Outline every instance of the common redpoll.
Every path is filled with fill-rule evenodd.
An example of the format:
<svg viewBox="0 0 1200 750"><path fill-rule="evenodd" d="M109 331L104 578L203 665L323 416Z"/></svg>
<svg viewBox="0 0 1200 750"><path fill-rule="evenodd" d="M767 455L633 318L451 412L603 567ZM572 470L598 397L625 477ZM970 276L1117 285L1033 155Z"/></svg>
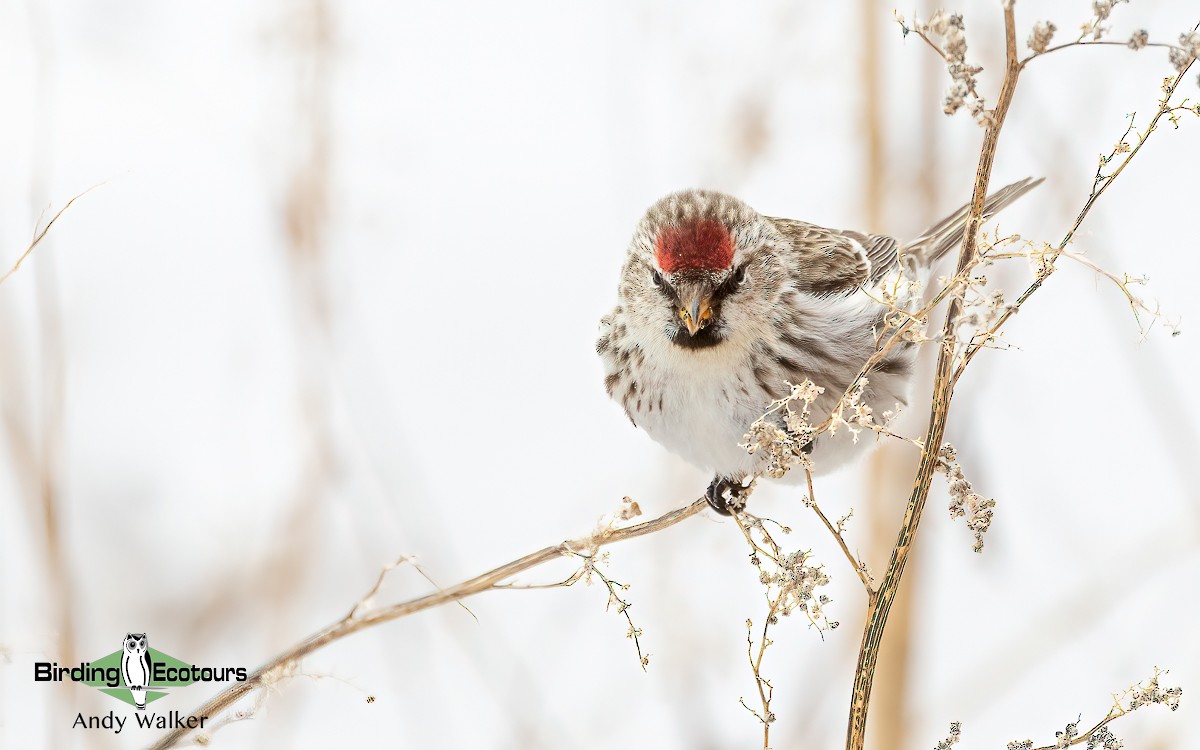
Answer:
<svg viewBox="0 0 1200 750"><path fill-rule="evenodd" d="M765 458L741 447L750 426L777 400L806 379L825 389L811 406L817 422L830 414L875 349L889 309L867 292L904 267L906 275L928 276L932 264L962 242L967 211L965 206L902 247L892 237L829 229L800 221L762 216L737 198L716 192L692 190L669 195L652 206L637 226L623 267L617 307L602 319L596 348L604 363L607 393L622 405L632 422L669 450L716 474L706 494L711 505L722 514L741 505L742 481L763 471ZM914 365L915 343L897 344L871 371L860 402L878 413L906 403ZM821 473L842 465L874 441L855 441L846 429L822 434L804 447ZM1042 181L1027 179L1003 188L986 200L985 216L993 215Z"/></svg>

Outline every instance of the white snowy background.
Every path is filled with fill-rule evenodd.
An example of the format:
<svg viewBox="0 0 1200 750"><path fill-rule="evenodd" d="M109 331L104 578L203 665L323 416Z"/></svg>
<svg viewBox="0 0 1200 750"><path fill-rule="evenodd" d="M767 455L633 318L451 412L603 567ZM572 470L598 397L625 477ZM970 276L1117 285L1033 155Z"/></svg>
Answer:
<svg viewBox="0 0 1200 750"><path fill-rule="evenodd" d="M698 497L709 479L643 436L605 396L594 341L598 318L612 306L626 241L644 208L664 193L692 185L732 191L765 213L908 236L967 199L982 131L967 117L939 113L945 75L920 39L903 39L885 3L215 2L22 0L0 3L0 263L6 270L53 211L91 185L0 292L0 569L0 747L131 747L149 745L154 733L70 730L75 713L133 712L86 686L34 684L33 661L95 658L116 649L125 631L148 632L151 646L195 664L254 666L346 612L390 559L411 554L444 586L551 543L585 533L628 494L652 517ZM870 747L929 748L960 720L966 748L994 748L1028 736L1045 745L1067 721L1099 719L1117 691L1165 666L1186 695L1177 713L1153 706L1113 725L1130 747L1200 747L1200 640L1197 636L1200 516L1195 279L1200 272L1196 218L1200 121L1159 132L1096 208L1075 246L1109 269L1151 277L1148 294L1184 320L1180 338L1158 327L1143 337L1117 289L1067 263L1008 327L1014 351L981 355L958 389L948 434L975 489L999 502L984 554L972 553L969 531L947 517L944 481L936 479L900 601L908 606L883 651L908 657L877 683ZM213 735L214 747L756 748L761 729L737 700L755 693L745 654L745 620L762 618L762 592L736 527L707 513L661 534L613 547L608 574L625 584L651 665L644 674L602 587L496 592L444 607L363 632L314 654L253 716ZM1109 48L1058 52L1026 70L1002 141L994 184L1045 174L1047 184L1002 216L1002 229L1057 242L1087 195L1097 155L1110 151L1130 111L1152 112L1169 67L1164 51ZM763 486L753 509L795 527L787 542L827 562L838 629L823 638L794 618L778 626L763 671L775 683L775 748L840 747L865 602L858 583L796 491ZM831 516L856 508L847 537L882 572L905 498L912 456L901 446L819 482L817 492ZM1114 12L1114 39L1142 27L1169 42L1199 19L1189 2L1138 0ZM971 51L993 101L1002 39L998 1L962 0ZM1085 0L1017 3L1021 34L1045 17L1069 37L1092 10ZM401 569L379 595L381 604L430 591L420 575ZM181 688L152 709L190 711L216 688ZM883 126L880 154L868 157L869 97ZM996 277L1010 293L1024 287L1030 272L1019 262ZM864 81L868 47L879 62L878 95ZM571 571L566 563L519 578L546 583ZM872 220L865 199L874 182L883 200ZM924 415L918 406L903 425L917 435ZM47 544L46 495L56 512Z"/></svg>

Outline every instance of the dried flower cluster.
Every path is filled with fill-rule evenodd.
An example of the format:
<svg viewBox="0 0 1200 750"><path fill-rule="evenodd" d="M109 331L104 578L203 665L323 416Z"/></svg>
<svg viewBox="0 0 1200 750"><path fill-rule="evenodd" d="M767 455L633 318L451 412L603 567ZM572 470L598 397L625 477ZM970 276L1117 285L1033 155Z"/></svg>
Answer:
<svg viewBox="0 0 1200 750"><path fill-rule="evenodd" d="M1108 19L1116 5L1129 0L1094 0L1092 4L1093 8L1093 15L1090 20L1081 26L1080 40L1090 36L1093 41L1099 40L1109 31L1109 27L1102 25Z"/></svg>
<svg viewBox="0 0 1200 750"><path fill-rule="evenodd" d="M812 470L813 464L807 453L809 444L819 433L827 430L833 435L842 427L847 427L856 443L863 429L868 429L880 434L898 438L922 447L920 441L895 434L887 428L896 415L892 410L883 411L878 421L872 408L861 400L870 381L864 375L850 385L835 405L826 421L815 427L811 420L813 404L826 389L806 379L798 385L791 385L791 392L786 396L771 403L765 413L752 424L739 445L751 454L761 453L767 457L762 472L773 478L781 478L794 467Z"/></svg>
<svg viewBox="0 0 1200 750"><path fill-rule="evenodd" d="M937 37L941 39L940 49L945 60L952 83L943 101L943 111L950 116L964 106L980 126L991 122L991 114L986 110L984 98L978 94L976 77L983 68L966 62L967 45L964 22L961 15L937 11L926 24L918 25L918 31L927 38Z"/></svg>
<svg viewBox="0 0 1200 750"><path fill-rule="evenodd" d="M794 611L800 611L820 630L837 628L837 621L829 621L823 608L831 602L828 596L816 593L816 589L829 583L830 579L821 565L809 565L811 553L807 551L795 551L781 556L774 572L760 574L760 583L776 591L776 605L770 620L771 624L776 624L778 615L787 616Z"/></svg>
<svg viewBox="0 0 1200 750"><path fill-rule="evenodd" d="M1128 47L1133 50L1139 50L1145 47L1149 41L1149 35L1147 30L1143 29L1140 29L1133 32L1127 43Z"/></svg>
<svg viewBox="0 0 1200 750"><path fill-rule="evenodd" d="M619 528L629 521L640 516L642 512L638 502L625 495L616 510L600 518L593 530L588 536L573 540L567 543L569 551L586 555L594 554L598 547Z"/></svg>
<svg viewBox="0 0 1200 750"><path fill-rule="evenodd" d="M1194 30L1189 32L1182 33L1179 38L1179 47L1172 47L1169 51L1169 60L1177 72L1181 72L1200 56L1200 32Z"/></svg>
<svg viewBox="0 0 1200 750"><path fill-rule="evenodd" d="M1008 348L999 346L1000 325L1005 315L1013 313L1016 309L1008 301L1003 290L989 287L988 271L997 260L1021 257L1027 257L1039 264L1034 273L1042 274L1049 261L1044 258L1040 261L1033 256L1039 251L1018 235L1001 236L997 229L990 236L982 230L977 241L977 253L961 277L963 289L961 293L962 309L955 326L956 344L967 341L967 347L959 353L961 357L971 349L980 347L997 348Z"/></svg>
<svg viewBox="0 0 1200 750"><path fill-rule="evenodd" d="M1039 21L1034 24L1026 45L1034 52L1040 54L1045 52L1049 46L1057 27L1052 22L1046 21Z"/></svg>
<svg viewBox="0 0 1200 750"><path fill-rule="evenodd" d="M1135 685L1127 689L1120 695L1114 697L1114 703L1106 716L1088 730L1080 731L1081 717L1066 725L1063 730L1056 731L1054 744L1036 750L1060 750L1082 744L1089 750L1120 750L1124 745L1108 726L1114 720L1147 705L1156 704L1164 705L1173 711L1178 709L1183 691L1177 687L1164 689L1159 684L1159 677L1166 672L1156 669L1145 685ZM1006 750L1034 750L1034 744L1031 739L1008 742Z"/></svg>
<svg viewBox="0 0 1200 750"><path fill-rule="evenodd" d="M902 257L898 273L892 275L876 289L880 295L876 300L891 309L891 313L885 316L883 330L875 330L876 346L881 347L893 334L897 334L900 341L922 343L932 340L928 335L928 311L923 308L922 287L915 264L915 260L910 257Z"/></svg>
<svg viewBox="0 0 1200 750"><path fill-rule="evenodd" d="M1050 44L1057 28L1051 21L1041 21L1035 22L1026 43L1035 56L1057 49L1070 46L1084 46L1097 43L1106 44L1116 44L1117 42L1101 41L1111 29L1105 25L1116 5L1129 0L1094 0L1092 17L1080 27L1080 34L1074 41L1051 48ZM1177 73L1181 73L1200 56L1200 29L1194 28L1179 35L1178 45L1159 43L1152 46L1168 47L1169 60ZM1139 50L1152 45L1147 29L1136 29L1124 44L1131 50ZM918 33L925 28L918 24ZM904 26L905 34L910 30Z"/></svg>
<svg viewBox="0 0 1200 750"><path fill-rule="evenodd" d="M948 736L944 739L939 741L935 747L935 750L949 750L961 740L961 722L951 722Z"/></svg>
<svg viewBox="0 0 1200 750"><path fill-rule="evenodd" d="M996 346L1000 333L992 334L991 330L1009 306L1006 301L1005 292L999 288L987 289L987 276L973 276L968 283L964 306L958 321L958 329L966 329L970 331L968 339L985 346Z"/></svg>
<svg viewBox="0 0 1200 750"><path fill-rule="evenodd" d="M785 552L769 531L767 524L774 524L783 534L790 534L791 528L743 511L734 514L734 519L751 549L749 557L759 574L759 580L766 588L767 611L755 641L754 621L747 619L747 656L754 678L762 710L752 709L742 697L741 704L756 717L763 727L763 747L769 747L770 725L777 719L771 708L773 685L763 675L762 666L766 651L773 642L770 636L770 628L778 624L780 616L787 616L798 611L820 632L836 629L839 623L828 619L824 608L831 603L830 598L817 590L829 584L830 578L821 565L811 565L811 551Z"/></svg>
<svg viewBox="0 0 1200 750"><path fill-rule="evenodd" d="M1120 750L1123 746L1122 741L1117 738L1107 726L1103 726L1091 733L1087 738L1086 745L1087 750Z"/></svg>
<svg viewBox="0 0 1200 750"><path fill-rule="evenodd" d="M951 519L962 517L967 518L967 526L975 536L974 552L983 552L984 536L990 527L993 517L995 500L983 497L974 492L971 483L965 479L961 468L957 461L956 452L952 444L946 443L939 452L937 470L946 474L951 498L949 506Z"/></svg>
<svg viewBox="0 0 1200 750"><path fill-rule="evenodd" d="M773 478L781 478L795 465L811 468L811 461L805 451L817 433L809 420L812 405L825 389L806 379L802 383L793 386L789 395L773 402L765 413L752 424L741 445L750 455L761 452L768 458L763 472Z"/></svg>
<svg viewBox="0 0 1200 750"><path fill-rule="evenodd" d="M874 417L872 408L861 401L869 381L864 377L856 380L844 393L836 408L830 416L829 432L835 434L841 426L846 426L856 443L862 428L874 425ZM849 419L845 418L848 412Z"/></svg>
<svg viewBox="0 0 1200 750"><path fill-rule="evenodd" d="M759 582L767 588L769 610L766 622L768 626L777 624L779 616L788 616L797 611L805 615L811 625L821 631L836 629L839 624L826 618L825 608L831 600L817 589L828 584L830 580L822 565L810 565L811 551L785 552L769 532L766 523L776 523L744 512L738 515L738 521L751 548L750 561L759 571ZM791 528L776 524L783 533L790 533Z"/></svg>
<svg viewBox="0 0 1200 750"><path fill-rule="evenodd" d="M1077 717L1075 721L1066 725L1064 730L1056 731L1056 742L1054 747L1059 750L1069 747L1078 736L1078 729L1081 721L1081 717Z"/></svg>
<svg viewBox="0 0 1200 750"><path fill-rule="evenodd" d="M829 596L817 593L817 587L827 586L829 578L822 565L810 565L811 552L799 550L782 554L775 562L774 571L768 572L760 569L759 582L775 593L772 608L767 618L768 625L779 623L779 616L787 617L793 612L801 612L818 631L838 629L838 620L827 619L824 607L829 604Z"/></svg>
<svg viewBox="0 0 1200 750"><path fill-rule="evenodd" d="M1146 705L1155 704L1165 705L1172 711L1178 710L1183 692L1181 687L1163 688L1159 685L1159 677L1166 672L1156 669L1154 674L1144 687L1140 685L1134 686L1128 691L1129 699L1128 711L1136 710Z"/></svg>

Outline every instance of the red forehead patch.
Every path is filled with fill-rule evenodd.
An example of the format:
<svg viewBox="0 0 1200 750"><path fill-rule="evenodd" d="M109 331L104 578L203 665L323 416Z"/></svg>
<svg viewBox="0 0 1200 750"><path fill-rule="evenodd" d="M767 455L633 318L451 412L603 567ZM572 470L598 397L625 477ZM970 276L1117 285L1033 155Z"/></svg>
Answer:
<svg viewBox="0 0 1200 750"><path fill-rule="evenodd" d="M733 256L733 240L729 231L722 223L707 218L664 228L655 239L654 250L656 259L663 272L670 273L684 270L701 269L719 271L730 268Z"/></svg>

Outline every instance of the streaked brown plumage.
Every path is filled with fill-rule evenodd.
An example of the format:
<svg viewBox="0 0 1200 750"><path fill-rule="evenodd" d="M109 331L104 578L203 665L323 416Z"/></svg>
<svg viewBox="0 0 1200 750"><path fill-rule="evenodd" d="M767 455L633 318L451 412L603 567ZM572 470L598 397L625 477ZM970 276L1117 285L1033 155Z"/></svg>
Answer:
<svg viewBox="0 0 1200 750"><path fill-rule="evenodd" d="M758 472L762 461L738 446L750 425L770 404L806 378L826 389L813 407L826 415L876 347L875 331L881 327L886 309L864 293L904 265L907 272L927 275L931 265L962 241L967 208L963 207L903 247L891 237L830 229L795 220L762 216L735 197L711 191L687 191L667 196L651 207L638 225L626 255L616 308L602 319L597 350L605 364L605 389L623 406L630 420L666 447L716 475L707 495L714 507L725 513L744 477ZM873 372L862 400L878 412L906 402L915 353L911 343L895 347ZM856 452L856 445L844 433L819 436L810 447L818 472L846 463ZM1041 182L1027 179L1004 188L988 198L984 212L989 217Z"/></svg>

